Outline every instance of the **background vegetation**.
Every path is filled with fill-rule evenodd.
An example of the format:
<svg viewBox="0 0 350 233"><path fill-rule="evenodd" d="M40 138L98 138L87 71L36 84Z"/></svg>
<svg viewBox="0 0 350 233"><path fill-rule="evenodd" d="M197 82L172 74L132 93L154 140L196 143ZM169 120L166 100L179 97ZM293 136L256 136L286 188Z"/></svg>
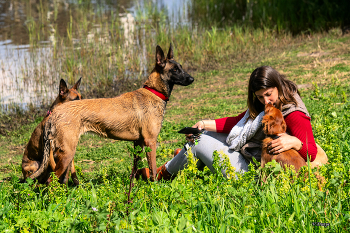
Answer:
<svg viewBox="0 0 350 233"><path fill-rule="evenodd" d="M131 195L133 199L131 203L127 203L127 195L132 158L127 147L131 142L115 141L87 134L82 136L75 157L75 161L81 185L77 187L60 185L56 182L49 186L38 185L30 181L24 184L17 183L21 173L21 157L32 132L46 113L46 106L39 110L34 106L27 112L13 105L13 112L1 113L0 130L0 176L3 180L0 184L0 230L6 232L61 232L65 231L90 232L117 231L178 232L323 232L345 232L350 230L349 181L350 174L349 143L350 136L349 91L350 36L338 28L329 28L328 32L308 30L308 33L294 34L288 29L250 27L235 25L211 28L186 26L174 28L166 23L166 13L149 5L149 16L140 10L136 19L137 23L146 22L134 35L137 44L127 45L118 17L104 18L88 4L81 4L69 18L71 23L66 24L67 35L54 34L56 42L48 54L42 54L49 65L30 63L22 70L29 79L36 77L42 83L49 78L54 86L62 76L72 84L82 75L83 79L81 91L85 98L114 96L120 93L140 87L153 65L156 44L167 50L170 42L174 44L175 58L196 80L188 87L175 87L167 108L162 130L158 138L157 164L161 165L170 159L175 148L182 147L186 140L176 132L184 126L190 126L200 119L211 119L236 115L246 109L246 88L250 73L258 66L270 65L285 74L300 87L303 100L312 116L312 124L316 142L326 151L330 163L317 170L304 169L298 177L274 164L263 170L252 169L243 176L238 174L238 179L224 179L221 175L197 171L192 164L172 182L136 182ZM49 31L47 27L40 27L46 18L32 21L35 29L30 34L32 50L38 48L41 36ZM86 29L91 22L98 23L103 30L95 30L92 41L88 36L90 31ZM46 15L44 7L37 7L41 14ZM145 69L139 54L146 57ZM260 175L268 176L265 183L259 179ZM218 163L217 168L228 165ZM208 7L213 1L206 1Z"/></svg>
<svg viewBox="0 0 350 233"><path fill-rule="evenodd" d="M349 9L350 5L349 1L343 0L330 1L326 0L297 1L289 0L259 0L255 1L243 0L230 1L230 0L201 0L197 1L193 1L194 9L191 13L202 20L202 22L208 26L217 25L221 27L229 25L239 25L250 26L256 28L264 28L275 29L279 32L284 31L289 31L294 34L307 33L318 31L327 31L334 27L342 27L344 31L350 24L350 17L344 9L345 8Z"/></svg>

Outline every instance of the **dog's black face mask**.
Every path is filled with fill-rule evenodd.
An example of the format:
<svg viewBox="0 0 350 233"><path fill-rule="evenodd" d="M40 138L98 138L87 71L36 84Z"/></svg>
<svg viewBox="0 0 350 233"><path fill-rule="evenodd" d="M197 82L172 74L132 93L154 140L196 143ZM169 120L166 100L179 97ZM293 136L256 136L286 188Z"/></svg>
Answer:
<svg viewBox="0 0 350 233"><path fill-rule="evenodd" d="M167 61L173 65L173 66L170 70L170 80L172 84L175 84L179 85L184 86L190 85L194 80L195 79L183 70L181 65L175 61L173 60L169 60Z"/></svg>

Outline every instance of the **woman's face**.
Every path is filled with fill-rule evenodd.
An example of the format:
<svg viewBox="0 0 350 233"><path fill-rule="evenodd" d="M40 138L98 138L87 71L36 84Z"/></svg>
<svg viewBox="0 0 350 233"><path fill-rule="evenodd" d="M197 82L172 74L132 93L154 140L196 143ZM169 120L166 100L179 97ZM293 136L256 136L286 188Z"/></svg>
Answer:
<svg viewBox="0 0 350 233"><path fill-rule="evenodd" d="M277 87L272 87L274 88L260 89L260 90L255 92L255 94L258 99L261 103L265 105L269 103L270 101L273 104L275 104L278 98L278 91Z"/></svg>

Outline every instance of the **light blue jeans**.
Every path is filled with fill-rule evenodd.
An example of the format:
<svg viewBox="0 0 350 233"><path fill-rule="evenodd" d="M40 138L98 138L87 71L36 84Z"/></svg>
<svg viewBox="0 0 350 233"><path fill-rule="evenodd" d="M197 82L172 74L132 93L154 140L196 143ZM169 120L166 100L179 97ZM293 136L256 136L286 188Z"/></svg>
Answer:
<svg viewBox="0 0 350 233"><path fill-rule="evenodd" d="M203 169L205 165L213 172L215 171L213 167L213 154L214 150L221 151L227 155L228 155L231 165L236 168L237 172L248 172L248 164L244 158L239 152L229 149L226 142L227 134L206 131L201 134L197 146L190 142L191 150L194 155L198 160L197 165L198 169ZM167 170L170 174L176 175L179 171L184 169L187 164L187 151L184 147L173 159L168 162L165 166ZM223 175L226 177L225 171L222 171Z"/></svg>

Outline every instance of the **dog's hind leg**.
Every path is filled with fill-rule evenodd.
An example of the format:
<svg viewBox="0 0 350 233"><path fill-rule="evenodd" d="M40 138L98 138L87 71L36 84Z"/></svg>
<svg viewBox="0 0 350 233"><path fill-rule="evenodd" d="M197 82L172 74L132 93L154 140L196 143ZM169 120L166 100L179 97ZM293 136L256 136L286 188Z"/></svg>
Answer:
<svg viewBox="0 0 350 233"><path fill-rule="evenodd" d="M66 173L69 173L71 167L71 163L73 159L75 152L76 151L65 152L59 151L61 152L57 152L57 158L59 158L57 163L56 164L55 173L56 177L58 177L60 183L67 183L68 179L67 177L68 177Z"/></svg>
<svg viewBox="0 0 350 233"><path fill-rule="evenodd" d="M54 171L56 166L56 165L53 154L53 150L50 150L49 162L49 166L50 165L52 170Z"/></svg>
<svg viewBox="0 0 350 233"><path fill-rule="evenodd" d="M72 167L72 164L73 163L71 162L68 167L66 171L63 173L62 177L65 177L62 179L60 179L60 182L64 184L67 184L68 183L69 175L71 171ZM73 161L75 159L71 160Z"/></svg>
<svg viewBox="0 0 350 233"><path fill-rule="evenodd" d="M79 184L79 182L78 177L77 177L74 163L74 159L73 158L71 165L71 177L74 183L74 185L78 186Z"/></svg>
<svg viewBox="0 0 350 233"><path fill-rule="evenodd" d="M70 169L71 173L71 177L73 181L75 186L78 186L79 184L79 180L76 174L75 166L74 163L74 159L73 159L70 167L71 167ZM53 153L52 154L50 150L50 159L49 163L52 169L52 171L54 171L56 167L56 164L54 160ZM50 180L48 183L49 183L52 181Z"/></svg>

